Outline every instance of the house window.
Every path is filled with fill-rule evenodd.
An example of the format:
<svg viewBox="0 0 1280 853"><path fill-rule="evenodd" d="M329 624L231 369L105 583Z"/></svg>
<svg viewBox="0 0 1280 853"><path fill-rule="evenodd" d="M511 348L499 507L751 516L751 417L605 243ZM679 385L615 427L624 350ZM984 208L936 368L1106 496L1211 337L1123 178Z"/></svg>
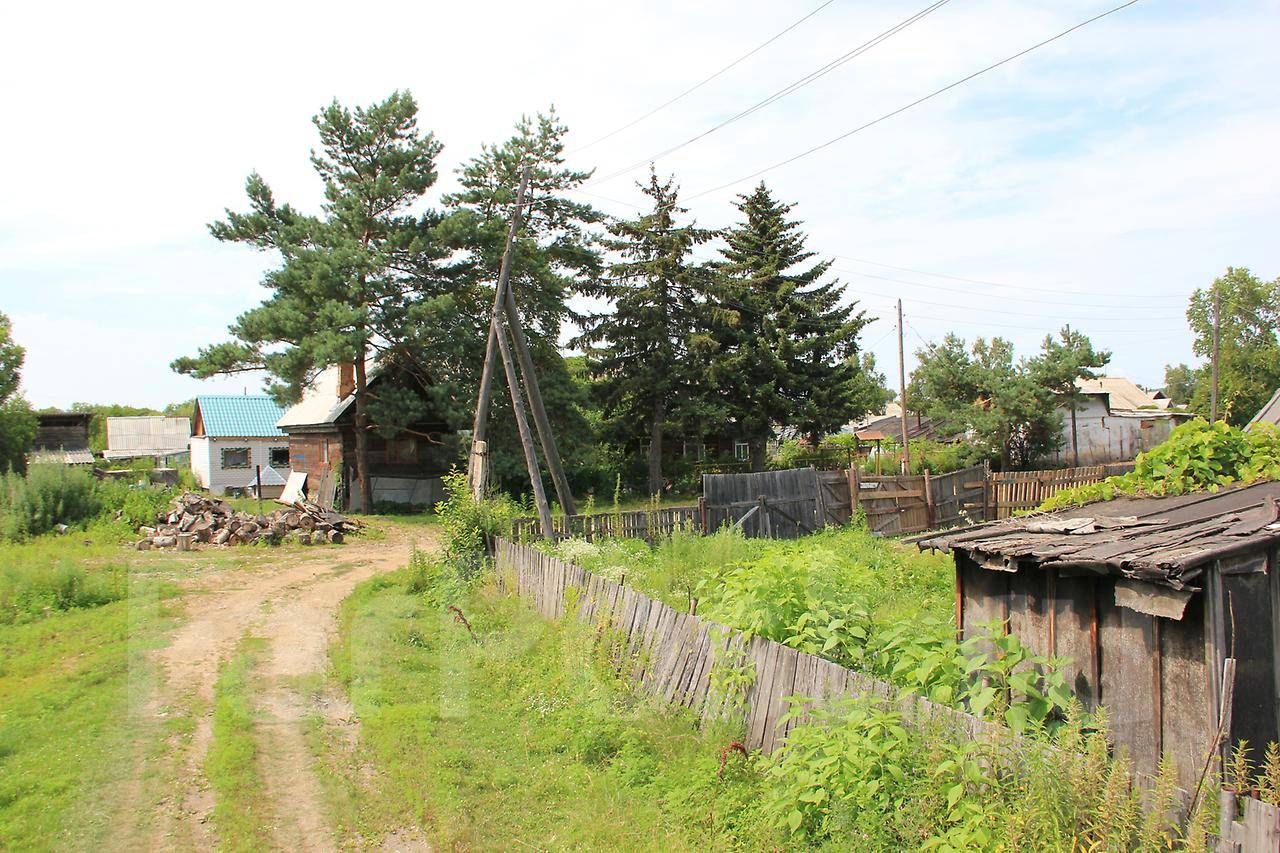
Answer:
<svg viewBox="0 0 1280 853"><path fill-rule="evenodd" d="M269 449L269 465L274 468L289 468L290 460L289 448L287 447L273 447Z"/></svg>
<svg viewBox="0 0 1280 853"><path fill-rule="evenodd" d="M228 447L221 449L221 468L225 470L230 469L246 469L250 467L251 457L251 450L247 447Z"/></svg>
<svg viewBox="0 0 1280 853"><path fill-rule="evenodd" d="M683 456L687 459L691 459L695 461L703 461L705 454L705 447L703 443L699 442L683 442Z"/></svg>
<svg viewBox="0 0 1280 853"><path fill-rule="evenodd" d="M744 441L735 441L734 448L734 455L735 459L742 461L748 460L750 453L749 444Z"/></svg>

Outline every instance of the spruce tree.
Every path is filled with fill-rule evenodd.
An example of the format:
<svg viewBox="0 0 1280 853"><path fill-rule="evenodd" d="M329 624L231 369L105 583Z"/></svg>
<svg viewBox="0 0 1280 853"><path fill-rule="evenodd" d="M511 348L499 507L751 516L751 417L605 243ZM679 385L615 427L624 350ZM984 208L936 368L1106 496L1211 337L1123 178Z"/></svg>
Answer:
<svg viewBox="0 0 1280 853"><path fill-rule="evenodd" d="M367 447L368 430L375 426L368 407L366 357L404 352L405 324L425 312L453 304L451 280L435 273L435 263L444 255L433 234L439 218L433 211L414 212L437 177L435 161L442 147L431 134L418 131L416 103L410 93L397 91L383 102L351 111L335 101L314 119L322 146L310 159L323 184L325 200L320 215L308 215L287 204L278 204L268 184L255 172L245 182L250 208L246 214L227 211L226 219L209 226L214 237L278 253L281 264L267 273L261 284L272 293L262 304L242 314L230 328L233 340L201 349L197 357L179 358L171 365L176 371L201 377L265 368L272 378L270 390L284 402L298 399L307 382L323 367L340 362L355 365L356 477L365 511L373 506Z"/></svg>
<svg viewBox="0 0 1280 853"><path fill-rule="evenodd" d="M798 221L787 219L794 206L776 202L763 181L751 194L739 196L737 206L744 220L724 233L725 247L710 291L707 336L710 341L707 376L729 414L749 444L752 470L763 470L767 445L775 426L797 426L814 441L872 407L858 360L858 334L869 321L855 303L841 305L842 288L837 280L823 281L833 262L825 261L797 270L816 255L805 249L806 238Z"/></svg>
<svg viewBox="0 0 1280 853"><path fill-rule="evenodd" d="M697 392L689 370L689 342L694 333L698 294L705 271L690 262L692 248L712 238L713 232L690 225L676 225L676 218L688 211L678 205L678 190L673 177L661 182L652 170L647 184L637 184L652 203L652 210L636 218L612 223L605 247L620 256L590 293L611 302L612 311L584 318L583 334L574 342L590 348L590 366L599 383L605 416L619 432L631 432L626 427L644 425L648 440L648 488L651 495L662 493L664 485L662 466L664 434L670 421L681 422Z"/></svg>

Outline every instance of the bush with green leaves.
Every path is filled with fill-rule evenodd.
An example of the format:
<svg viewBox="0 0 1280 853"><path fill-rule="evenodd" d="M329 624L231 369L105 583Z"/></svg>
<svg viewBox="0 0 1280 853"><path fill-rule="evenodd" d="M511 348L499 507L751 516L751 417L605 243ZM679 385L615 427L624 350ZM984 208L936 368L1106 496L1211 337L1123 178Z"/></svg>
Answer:
<svg viewBox="0 0 1280 853"><path fill-rule="evenodd" d="M1280 429L1268 424L1257 424L1248 433L1221 421L1212 424L1198 418L1177 426L1165 442L1137 457L1134 470L1123 475L1109 477L1099 483L1081 486L1055 494L1040 505L1036 511L1051 511L1124 496L1131 497L1177 495L1200 491L1213 491L1238 483L1246 484L1261 480L1280 479Z"/></svg>
<svg viewBox="0 0 1280 853"><path fill-rule="evenodd" d="M96 517L103 507L95 481L90 472L80 467L48 464L32 465L25 476L10 472L0 476L0 539L19 541L51 531L58 524L75 524Z"/></svg>
<svg viewBox="0 0 1280 853"><path fill-rule="evenodd" d="M443 478L447 498L435 506L440 517L444 533L444 559L454 567L462 579L470 580L478 576L487 563L489 536L511 536L513 519L523 514L523 506L503 494L496 494L477 501L468 485L466 475L455 469Z"/></svg>

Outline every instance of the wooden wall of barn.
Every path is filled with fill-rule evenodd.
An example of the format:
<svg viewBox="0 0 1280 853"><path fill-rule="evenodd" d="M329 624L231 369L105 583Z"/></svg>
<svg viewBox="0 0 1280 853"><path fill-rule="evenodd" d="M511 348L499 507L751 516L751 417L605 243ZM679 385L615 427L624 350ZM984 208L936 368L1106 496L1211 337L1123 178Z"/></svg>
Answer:
<svg viewBox="0 0 1280 853"><path fill-rule="evenodd" d="M1223 632L1223 610L1215 605L1234 587L1255 584L1250 614L1237 602L1237 673L1233 739L1247 736L1258 754L1267 741L1280 739L1276 705L1276 647L1279 639L1272 630L1273 612L1280 615L1280 580L1255 568L1250 574L1220 575L1215 563L1200 579L1207 591L1192 596L1181 620L1156 617L1115 605L1115 577L1036 568L1012 572L986 568L957 552L957 613L965 637L972 637L993 621L1007 621L1008 629L1038 654L1070 658L1066 673L1079 699L1089 708L1105 706L1116 743L1125 747L1139 772L1155 773L1162 752L1170 752L1178 764L1180 786L1193 789L1208 750L1216 737L1222 662L1230 645L1230 631ZM1241 603L1245 595L1231 595ZM1266 560L1265 551L1254 556Z"/></svg>

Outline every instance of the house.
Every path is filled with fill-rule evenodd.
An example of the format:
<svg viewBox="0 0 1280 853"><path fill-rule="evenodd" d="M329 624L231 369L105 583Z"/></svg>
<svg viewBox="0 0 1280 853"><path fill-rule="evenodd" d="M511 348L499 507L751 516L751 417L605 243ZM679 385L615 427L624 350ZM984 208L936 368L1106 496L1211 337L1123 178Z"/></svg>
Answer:
<svg viewBox="0 0 1280 853"><path fill-rule="evenodd" d="M1076 383L1080 396L1077 406L1064 402L1058 409L1062 424L1062 443L1059 449L1045 458L1045 464L1053 467L1088 466L1127 461L1163 442L1175 426L1193 415L1170 407L1168 399L1160 392L1151 394L1123 377L1099 377L1095 379L1079 379Z"/></svg>
<svg viewBox="0 0 1280 853"><path fill-rule="evenodd" d="M1280 426L1280 390L1279 388L1269 401L1258 411L1245 428L1247 430L1251 428L1256 424L1263 423Z"/></svg>
<svg viewBox="0 0 1280 853"><path fill-rule="evenodd" d="M155 458L159 459L189 453L192 421L186 417L146 416L126 416L122 417L107 417L106 422L107 448L103 453L105 459Z"/></svg>
<svg viewBox="0 0 1280 853"><path fill-rule="evenodd" d="M291 472L305 475L306 496L324 505L340 506L355 511L364 510L356 476L356 446L354 365L332 365L318 374L299 402L283 413L276 425L287 435ZM430 507L444 498L442 477L459 461L456 446L444 439L455 432L440 418L430 418L409 425L391 437L376 429L368 431L367 448L373 501ZM406 372L372 362L367 369L367 393L376 398L379 389L390 386L428 398L428 390Z"/></svg>
<svg viewBox="0 0 1280 853"><path fill-rule="evenodd" d="M899 403L891 402L886 405L884 412L871 414L845 425L840 432L858 436L860 441L875 441L875 438L863 438L864 433L868 435L879 434L881 440L887 439L901 444L902 426L902 409ZM953 440L953 436L940 437L936 423L932 419L917 412L908 411L907 430L909 441L921 438L938 441Z"/></svg>
<svg viewBox="0 0 1280 853"><path fill-rule="evenodd" d="M1258 755L1268 742L1280 740L1280 551L1280 483L1267 483L1175 497L1113 500L1042 516L1010 519L937 534L921 541L919 546L951 552L956 566L956 624L965 637L974 637L986 625L1003 624L1036 654L1069 658L1066 669L1074 693L1087 708L1105 707L1116 744L1125 747L1139 772L1154 773L1163 751L1173 754L1181 787L1191 790L1217 734L1225 658L1235 658L1234 707L1223 752L1245 739Z"/></svg>
<svg viewBox="0 0 1280 853"><path fill-rule="evenodd" d="M282 413L281 407L268 395L203 395L196 398L190 442L191 468L199 484L216 495L248 494L255 489L262 469L263 497L276 497L281 493L283 485L267 486L277 478L269 471L287 472L290 464L287 437L275 426ZM286 473L279 473L279 479L283 480Z"/></svg>
<svg viewBox="0 0 1280 853"><path fill-rule="evenodd" d="M27 455L27 464L92 464L95 458L89 448L88 433L93 414L82 412L48 412L37 414L37 430Z"/></svg>

